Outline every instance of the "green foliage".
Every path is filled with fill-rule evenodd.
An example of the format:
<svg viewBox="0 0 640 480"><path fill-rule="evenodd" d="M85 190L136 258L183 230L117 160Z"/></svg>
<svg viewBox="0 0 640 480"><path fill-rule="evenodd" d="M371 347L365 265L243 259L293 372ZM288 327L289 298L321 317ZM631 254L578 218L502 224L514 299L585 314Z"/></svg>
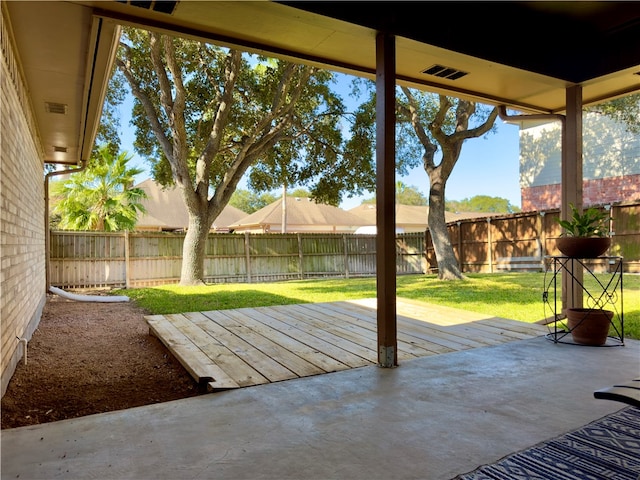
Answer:
<svg viewBox="0 0 640 480"><path fill-rule="evenodd" d="M338 204L344 192L357 191L361 183L369 184L370 179L360 174L353 161L372 152L355 149L353 144L345 150L341 132L345 109L341 98L331 91L332 72L256 55L242 54L236 51L190 40L162 36L156 37L145 31L126 28L119 56L119 70L129 74L129 85L135 95L132 122L136 129L135 150L149 161L154 179L163 185L174 184L177 165L187 165L192 184L196 184L196 165L200 164L206 170L200 170L214 191L229 188L228 197L232 194L237 180L248 170L250 188L258 193L270 191L283 185L307 185L314 197ZM153 49L158 43L162 44L163 61L168 65L173 62L178 69L155 71L149 60ZM162 82L168 82L177 101L179 95L184 95L184 111L179 111L177 102L163 96ZM186 151L181 158L172 158L179 153L168 145L186 144ZM184 129L176 129L175 115L184 115ZM347 174L350 181L343 181L341 177ZM149 105L153 106L153 115L149 114ZM236 65L236 55L241 55Z"/></svg>
<svg viewBox="0 0 640 480"><path fill-rule="evenodd" d="M303 188L299 188L287 193L287 196L299 198L311 198L312 196L311 192Z"/></svg>
<svg viewBox="0 0 640 480"><path fill-rule="evenodd" d="M85 170L71 174L68 180L62 180L52 183L52 196L57 202L52 212L54 216L58 215L57 227L61 229L110 231L131 230L135 227L139 213L144 213L144 206L139 202L146 197L144 190L137 188L130 188L134 181L134 177L143 171L137 168L128 168L127 164L131 157L125 152L113 156L112 149L107 144L98 149Z"/></svg>
<svg viewBox="0 0 640 480"><path fill-rule="evenodd" d="M396 203L404 205L423 206L428 205L428 199L420 191L416 186L409 186L400 181L396 181ZM376 196L363 200L362 203L367 204L371 204L376 202Z"/></svg>
<svg viewBox="0 0 640 480"><path fill-rule="evenodd" d="M246 213L251 214L272 203L278 198L269 192L260 194L244 189L236 189L229 202L229 204L241 210Z"/></svg>
<svg viewBox="0 0 640 480"><path fill-rule="evenodd" d="M197 287L182 287L175 284L151 288L129 289L116 293L130 296L137 304L155 314L161 314L276 305L329 302L360 298L372 298L376 296L376 278L354 278L346 279L312 280L253 284L216 284ZM506 273L502 274L467 274L467 280L460 282L442 282L432 275L405 275L397 277L397 295L401 297L526 322L536 322L550 315L545 309L541 295L544 283L544 273ZM625 337L640 339L640 275L625 276L625 294L624 303Z"/></svg>
<svg viewBox="0 0 640 480"><path fill-rule="evenodd" d="M574 237L606 237L608 234L608 223L611 217L606 213L601 211L593 207L586 209L581 215L574 204L569 204L572 212L570 220L556 219L560 226L564 228L566 235Z"/></svg>
<svg viewBox="0 0 640 480"><path fill-rule="evenodd" d="M417 187L413 186L409 186L400 181L396 181L396 199L397 203L406 205L410 205L421 206L428 205L428 199L421 193Z"/></svg>
<svg viewBox="0 0 640 480"><path fill-rule="evenodd" d="M515 213L520 211L519 207L510 204L510 200L503 198L484 195L478 195L473 197L464 199L460 201L452 200L448 200L445 202L446 210L454 212L477 212L500 213Z"/></svg>
<svg viewBox="0 0 640 480"><path fill-rule="evenodd" d="M586 110L604 115L612 119L625 124L627 129L631 133L640 133L640 94L637 93L618 98L608 102L590 107Z"/></svg>
<svg viewBox="0 0 640 480"><path fill-rule="evenodd" d="M98 150L103 146L109 149L111 155L117 156L120 149L120 139L119 132L121 128L120 122L119 107L125 97L126 91L124 87L124 79L115 67L114 68L106 94L96 139L92 153L93 158L99 155Z"/></svg>

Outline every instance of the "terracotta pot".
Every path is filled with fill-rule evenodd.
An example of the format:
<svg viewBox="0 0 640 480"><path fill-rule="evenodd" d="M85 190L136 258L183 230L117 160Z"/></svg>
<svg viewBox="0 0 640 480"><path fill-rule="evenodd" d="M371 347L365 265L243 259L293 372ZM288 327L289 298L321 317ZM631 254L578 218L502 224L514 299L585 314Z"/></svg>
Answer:
<svg viewBox="0 0 640 480"><path fill-rule="evenodd" d="M595 258L605 253L611 244L611 237L561 237L556 240L556 245L559 251L567 257L578 258Z"/></svg>
<svg viewBox="0 0 640 480"><path fill-rule="evenodd" d="M603 345L606 343L610 327L610 322L613 317L613 312L608 310L584 308L570 308L566 310L567 323L572 335L574 342L585 345Z"/></svg>

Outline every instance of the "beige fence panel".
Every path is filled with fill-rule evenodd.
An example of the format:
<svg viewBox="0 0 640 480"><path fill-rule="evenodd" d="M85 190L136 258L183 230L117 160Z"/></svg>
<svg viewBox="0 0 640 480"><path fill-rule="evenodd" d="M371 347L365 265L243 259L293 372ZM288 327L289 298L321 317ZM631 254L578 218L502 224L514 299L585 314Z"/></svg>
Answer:
<svg viewBox="0 0 640 480"><path fill-rule="evenodd" d="M424 259L425 243L425 233L410 233L397 236L396 241L397 263L397 274L412 274L425 272L426 264Z"/></svg>
<svg viewBox="0 0 640 480"><path fill-rule="evenodd" d="M328 234L320 234L306 235L298 234L300 256L301 274L301 278L316 278L342 276L346 276L346 257L344 235Z"/></svg>
<svg viewBox="0 0 640 480"><path fill-rule="evenodd" d="M70 232L56 232L50 234L50 276L52 285L68 288L125 287L125 261L124 250L125 240L122 234L118 233Z"/></svg>
<svg viewBox="0 0 640 480"><path fill-rule="evenodd" d="M247 251L249 252L251 282L262 282L297 279L301 278L298 238L296 234L256 234L245 237L249 239Z"/></svg>
<svg viewBox="0 0 640 480"><path fill-rule="evenodd" d="M376 269L376 235L345 235L345 247L347 262L347 276L366 276L375 275Z"/></svg>
<svg viewBox="0 0 640 480"><path fill-rule="evenodd" d="M158 285L177 282L180 277L182 258L182 248L185 234L173 234L146 232L144 233L132 233L128 234L129 253L128 258L128 287L138 287Z"/></svg>
<svg viewBox="0 0 640 480"><path fill-rule="evenodd" d="M256 282L329 277L370 276L376 273L376 248L375 235L295 233L291 234L210 234L206 246L205 269L205 281L211 283L234 282ZM52 274L52 285L70 288L109 287L142 287L179 282L184 234L146 232L132 233L52 232L51 268ZM398 274L424 273L424 233L398 235Z"/></svg>
<svg viewBox="0 0 640 480"><path fill-rule="evenodd" d="M247 272L248 265L246 253L246 237L243 235L231 234L210 234L207 242L205 254L205 281L211 283L236 283L247 282Z"/></svg>

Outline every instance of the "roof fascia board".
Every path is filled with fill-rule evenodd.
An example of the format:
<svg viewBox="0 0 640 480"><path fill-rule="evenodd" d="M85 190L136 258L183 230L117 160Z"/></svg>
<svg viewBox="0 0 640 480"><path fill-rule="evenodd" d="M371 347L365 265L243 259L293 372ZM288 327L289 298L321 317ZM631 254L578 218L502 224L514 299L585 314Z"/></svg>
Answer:
<svg viewBox="0 0 640 480"><path fill-rule="evenodd" d="M178 34L183 37L199 41L208 41L229 48L239 48L252 53L270 55L292 61L308 63L321 68L332 69L347 74L374 79L376 74L375 68L368 68L348 63L339 62L326 58L300 53L293 50L271 46L267 44L243 40L225 35L218 34L205 30L196 29L159 20L107 10L97 8L93 11L96 16L114 21L127 26L152 30L172 35ZM492 105L506 105L510 108L533 113L550 113L549 109L540 106L492 96L473 90L458 89L450 85L426 80L416 77L398 77L396 79L416 88L429 87L430 91L439 92L454 96L461 96ZM375 41L374 34L371 41Z"/></svg>
<svg viewBox="0 0 640 480"><path fill-rule="evenodd" d="M85 77L82 126L79 142L80 147L78 163L85 163L91 155L99 126L107 90L113 67L115 63L121 28L117 23L94 16L91 31L89 44L93 47L89 51L87 61L87 69Z"/></svg>

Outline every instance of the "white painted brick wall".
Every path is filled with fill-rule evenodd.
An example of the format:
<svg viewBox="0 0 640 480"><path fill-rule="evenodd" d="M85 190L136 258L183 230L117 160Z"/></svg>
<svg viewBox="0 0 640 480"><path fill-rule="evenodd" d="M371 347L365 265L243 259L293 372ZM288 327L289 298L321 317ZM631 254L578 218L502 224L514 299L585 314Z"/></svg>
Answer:
<svg viewBox="0 0 640 480"><path fill-rule="evenodd" d="M30 111L21 105L15 82L15 71L9 71L3 51L1 59L0 92L0 289L1 357L1 391L3 395L19 361L24 354L16 336L30 339L39 322L46 297L43 161L29 128Z"/></svg>

